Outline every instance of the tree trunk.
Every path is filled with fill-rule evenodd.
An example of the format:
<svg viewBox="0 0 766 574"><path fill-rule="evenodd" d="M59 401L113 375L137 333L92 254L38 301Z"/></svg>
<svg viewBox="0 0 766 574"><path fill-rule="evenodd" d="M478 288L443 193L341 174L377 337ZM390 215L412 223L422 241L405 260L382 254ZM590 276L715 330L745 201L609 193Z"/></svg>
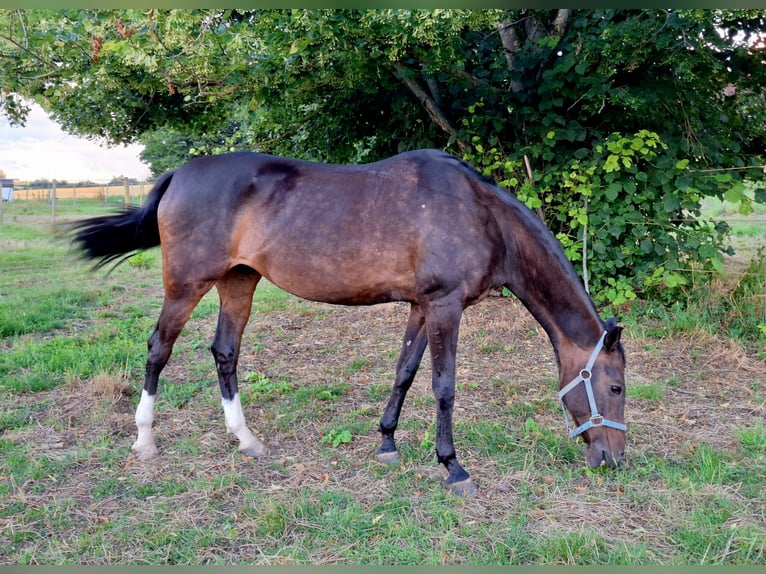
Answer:
<svg viewBox="0 0 766 574"><path fill-rule="evenodd" d="M508 68L510 72L514 72L514 62L515 54L521 49L522 45L521 40L517 32L513 23L504 21L497 25L503 47ZM509 89L515 93L523 90L523 84L517 80L511 78Z"/></svg>
<svg viewBox="0 0 766 574"><path fill-rule="evenodd" d="M559 9L552 23L552 30L548 31L536 15L529 13L523 18L517 22L501 21L497 26L504 52L509 72L513 73L515 69L515 56L524 46L517 25L523 24L526 40L535 55L543 54L538 43L543 38L547 36L559 39L563 36L571 13L571 9ZM523 90L526 85L511 76L509 88L511 92L517 93Z"/></svg>

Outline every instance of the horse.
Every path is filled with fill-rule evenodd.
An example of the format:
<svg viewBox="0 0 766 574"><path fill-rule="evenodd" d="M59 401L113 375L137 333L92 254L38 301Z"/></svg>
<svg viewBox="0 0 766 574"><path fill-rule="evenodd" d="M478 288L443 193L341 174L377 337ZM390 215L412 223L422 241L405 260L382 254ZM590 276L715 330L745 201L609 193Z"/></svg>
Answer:
<svg viewBox="0 0 766 574"><path fill-rule="evenodd" d="M472 495L478 488L457 458L452 431L458 334L463 310L483 300L492 290L505 287L518 298L546 332L553 347L559 374L559 400L570 436L583 438L588 466L621 466L625 456L625 356L617 320L603 321L557 239L538 216L515 197L461 159L441 150L423 149L360 165L328 164L251 152L236 152L196 158L158 178L142 205L75 222L70 241L84 259L95 260L94 270L116 260L115 266L141 250L161 245L164 299L156 326L149 338L144 385L135 414L137 437L131 449L140 461L158 456L152 425L159 376L169 359L176 340L196 304L215 285L221 304L211 349L217 370L226 430L237 437L241 454L259 458L268 450L247 426L238 391L237 366L243 331L250 316L254 292L261 278L302 299L355 307L397 301L411 304L391 393L379 424L380 444L373 457L381 463L398 464L401 458L394 437L404 401L428 344L431 350L432 386L436 410L436 456L448 473L443 483L453 494Z"/></svg>

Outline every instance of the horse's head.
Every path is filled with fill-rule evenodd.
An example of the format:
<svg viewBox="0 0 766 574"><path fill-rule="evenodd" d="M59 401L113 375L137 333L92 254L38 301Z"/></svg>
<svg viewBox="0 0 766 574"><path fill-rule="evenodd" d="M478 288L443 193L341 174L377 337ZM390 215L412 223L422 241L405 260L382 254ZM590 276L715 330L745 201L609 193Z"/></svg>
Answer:
<svg viewBox="0 0 766 574"><path fill-rule="evenodd" d="M625 437L626 427L624 423L625 388L624 372L625 364L624 352L620 343L622 328L616 325L616 320L610 320L605 326L605 331L596 347L588 352L577 348L560 355L560 391L559 395L568 429L571 437L582 436L586 444L586 458L589 466L595 468L605 463L611 467L618 467L624 462L626 441ZM567 410L573 420L571 426Z"/></svg>

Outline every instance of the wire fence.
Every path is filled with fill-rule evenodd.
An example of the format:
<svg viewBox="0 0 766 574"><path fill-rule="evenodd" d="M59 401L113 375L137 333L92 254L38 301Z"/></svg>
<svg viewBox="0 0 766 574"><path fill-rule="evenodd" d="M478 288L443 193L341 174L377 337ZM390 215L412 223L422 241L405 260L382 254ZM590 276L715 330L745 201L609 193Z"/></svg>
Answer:
<svg viewBox="0 0 766 574"><path fill-rule="evenodd" d="M98 199L108 203L119 197L123 198L126 204L140 203L151 188L152 182L148 181L138 182L111 182L100 184L92 182L81 185L62 184L54 182L50 182L43 186L22 186L14 188L12 199L16 201L44 201L54 204L62 201L76 203L78 199Z"/></svg>

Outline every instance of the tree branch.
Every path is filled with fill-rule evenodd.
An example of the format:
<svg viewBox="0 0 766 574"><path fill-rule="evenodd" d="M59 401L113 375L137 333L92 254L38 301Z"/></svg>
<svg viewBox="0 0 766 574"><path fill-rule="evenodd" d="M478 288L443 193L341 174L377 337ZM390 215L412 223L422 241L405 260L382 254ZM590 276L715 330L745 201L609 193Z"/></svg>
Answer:
<svg viewBox="0 0 766 574"><path fill-rule="evenodd" d="M435 77L431 74L425 74L425 80L426 84L436 105L440 108L443 104L439 90L438 83Z"/></svg>
<svg viewBox="0 0 766 574"><path fill-rule="evenodd" d="M394 76L403 83L417 99L427 112L433 121L444 131L454 138L461 151L468 147L457 137L458 132L441 110L432 97L428 95L425 91L412 76L411 72L398 62L394 64Z"/></svg>
<svg viewBox="0 0 766 574"><path fill-rule="evenodd" d="M475 76L464 70L455 68L440 68L440 72L446 73L467 82L473 86L478 87L495 89L489 81Z"/></svg>
<svg viewBox="0 0 766 574"><path fill-rule="evenodd" d="M33 58L44 65L55 69L56 65L52 62L46 59L39 54L24 46L13 38L0 33L0 40L5 40L15 46L20 50L26 53Z"/></svg>

